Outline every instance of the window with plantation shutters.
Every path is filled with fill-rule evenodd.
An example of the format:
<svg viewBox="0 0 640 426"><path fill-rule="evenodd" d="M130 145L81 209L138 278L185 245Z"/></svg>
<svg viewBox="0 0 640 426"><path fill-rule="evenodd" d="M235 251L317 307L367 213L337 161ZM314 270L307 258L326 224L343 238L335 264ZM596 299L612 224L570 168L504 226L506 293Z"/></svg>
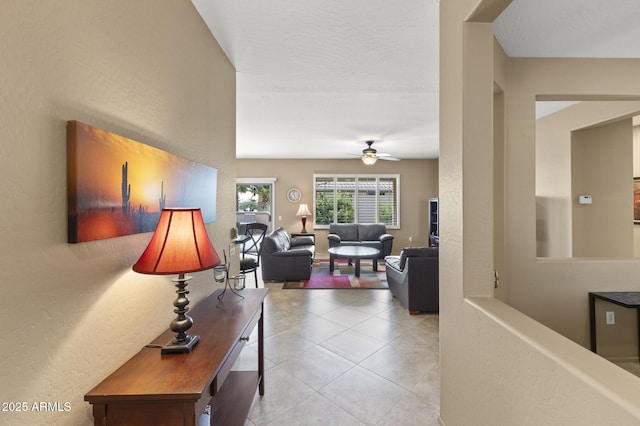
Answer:
<svg viewBox="0 0 640 426"><path fill-rule="evenodd" d="M314 179L314 223L316 228L327 228L332 223L384 223L390 228L399 228L399 175L337 175L315 174Z"/></svg>
<svg viewBox="0 0 640 426"><path fill-rule="evenodd" d="M377 216L379 223L384 223L388 225L397 225L399 221L398 218L398 190L397 179L389 177L380 177L378 180L378 185Z"/></svg>
<svg viewBox="0 0 640 426"><path fill-rule="evenodd" d="M378 223L377 216L377 182L375 177L365 177L358 179L358 208L357 223Z"/></svg>
<svg viewBox="0 0 640 426"><path fill-rule="evenodd" d="M355 181L355 177L336 177L335 181L336 183L336 190L335 222L340 223L354 223L354 215L356 208Z"/></svg>
<svg viewBox="0 0 640 426"><path fill-rule="evenodd" d="M335 219L335 203L336 187L334 178L328 177L319 177L314 179L314 207L313 211L314 217L314 223L316 227L333 223Z"/></svg>

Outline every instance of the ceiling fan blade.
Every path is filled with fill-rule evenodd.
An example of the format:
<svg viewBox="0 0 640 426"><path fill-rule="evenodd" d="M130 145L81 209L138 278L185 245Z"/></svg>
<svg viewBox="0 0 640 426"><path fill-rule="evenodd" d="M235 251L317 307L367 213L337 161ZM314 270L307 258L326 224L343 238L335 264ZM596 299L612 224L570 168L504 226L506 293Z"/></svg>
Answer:
<svg viewBox="0 0 640 426"><path fill-rule="evenodd" d="M380 160L395 161L400 161L400 159L394 157L388 156L382 156L378 155L378 159Z"/></svg>

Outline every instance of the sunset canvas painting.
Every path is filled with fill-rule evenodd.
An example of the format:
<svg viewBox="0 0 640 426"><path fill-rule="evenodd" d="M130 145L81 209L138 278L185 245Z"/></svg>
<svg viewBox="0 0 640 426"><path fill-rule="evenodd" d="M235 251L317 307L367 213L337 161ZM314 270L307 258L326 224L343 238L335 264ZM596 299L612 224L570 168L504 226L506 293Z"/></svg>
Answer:
<svg viewBox="0 0 640 426"><path fill-rule="evenodd" d="M77 121L69 121L67 125L68 195L68 242L75 243L110 238L145 232L152 232L156 226L163 207L196 207L201 208L205 223L216 221L216 201L217 169L184 159L167 152Z"/></svg>

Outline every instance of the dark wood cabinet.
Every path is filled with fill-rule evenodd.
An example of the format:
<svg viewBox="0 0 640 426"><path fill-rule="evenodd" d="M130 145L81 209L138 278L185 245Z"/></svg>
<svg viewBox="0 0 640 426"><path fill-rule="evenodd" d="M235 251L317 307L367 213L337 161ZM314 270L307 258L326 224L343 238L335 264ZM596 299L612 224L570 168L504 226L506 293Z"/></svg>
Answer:
<svg viewBox="0 0 640 426"><path fill-rule="evenodd" d="M244 289L241 298L229 291L219 300L220 289L200 302L188 313L195 319L189 334L200 336L200 340L190 354L172 354L162 355L159 348L173 337L173 332L167 330L84 396L85 400L92 404L95 425L162 425L173 426L182 425L195 426L207 405L211 406L211 425L244 425L257 387L261 396L264 392L263 303L269 289ZM232 366L257 325L258 329L258 363L256 371L231 371Z"/></svg>

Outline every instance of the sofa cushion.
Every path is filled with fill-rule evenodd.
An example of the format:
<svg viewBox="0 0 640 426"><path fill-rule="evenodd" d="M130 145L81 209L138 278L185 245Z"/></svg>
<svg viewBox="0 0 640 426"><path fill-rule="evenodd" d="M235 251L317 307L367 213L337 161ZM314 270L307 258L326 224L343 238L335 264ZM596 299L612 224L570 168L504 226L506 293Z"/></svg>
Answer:
<svg viewBox="0 0 640 426"><path fill-rule="evenodd" d="M290 244L291 248L298 246L304 246L302 245L311 246L315 245L314 237L308 236L298 236L290 239Z"/></svg>
<svg viewBox="0 0 640 426"><path fill-rule="evenodd" d="M438 247L406 247L401 250L408 257L438 257Z"/></svg>
<svg viewBox="0 0 640 426"><path fill-rule="evenodd" d="M406 247L402 249L399 261L399 268L397 269L403 270L408 257L438 257L439 252L437 247Z"/></svg>
<svg viewBox="0 0 640 426"><path fill-rule="evenodd" d="M380 241L376 240L364 240L359 243L359 245L361 245L365 247L376 248L374 249L381 250L382 248L382 244Z"/></svg>
<svg viewBox="0 0 640 426"><path fill-rule="evenodd" d="M285 230L279 227L270 234L265 237L262 243L262 250L268 253L274 253L289 250L290 246L290 242L289 237Z"/></svg>
<svg viewBox="0 0 640 426"><path fill-rule="evenodd" d="M358 224L358 239L361 241L378 241L380 236L386 233L386 226L383 224Z"/></svg>
<svg viewBox="0 0 640 426"><path fill-rule="evenodd" d="M358 241L358 228L357 224L345 224L331 223L330 226L329 233L338 235L342 241Z"/></svg>
<svg viewBox="0 0 640 426"><path fill-rule="evenodd" d="M313 245L300 245L302 246L297 246L293 247L288 251L286 253L287 255L291 255L298 254L303 252L308 254L312 256L313 258L315 255L315 246Z"/></svg>
<svg viewBox="0 0 640 426"><path fill-rule="evenodd" d="M268 236L264 238L262 245L262 252L265 253L274 253L280 251L280 250L278 246L278 240L272 236Z"/></svg>
<svg viewBox="0 0 640 426"><path fill-rule="evenodd" d="M400 265L400 256L390 256L392 255L385 257L385 262L387 267L391 267L399 271L401 270Z"/></svg>

